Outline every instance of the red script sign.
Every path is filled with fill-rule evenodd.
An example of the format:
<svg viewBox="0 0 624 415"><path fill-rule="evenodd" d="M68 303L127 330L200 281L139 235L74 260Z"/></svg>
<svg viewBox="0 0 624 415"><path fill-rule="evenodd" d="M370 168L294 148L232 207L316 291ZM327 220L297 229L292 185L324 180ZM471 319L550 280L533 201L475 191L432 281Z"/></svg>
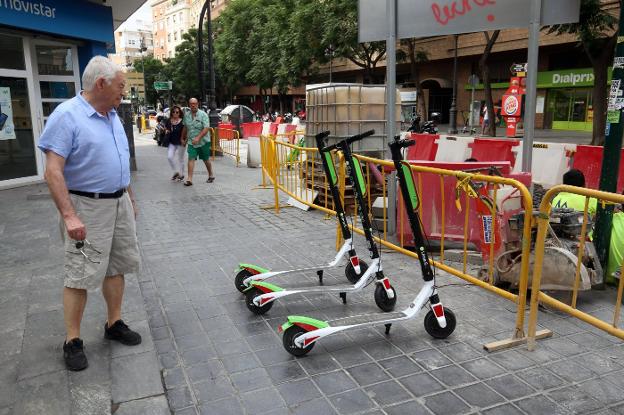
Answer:
<svg viewBox="0 0 624 415"><path fill-rule="evenodd" d="M459 16L462 16L472 11L473 7L481 7L483 8L496 5L496 0L461 0L459 1L455 0L449 4L441 6L435 2L431 5L431 8L435 19L440 25L445 26L451 21ZM490 22L494 22L495 18L494 14L488 14L486 19Z"/></svg>

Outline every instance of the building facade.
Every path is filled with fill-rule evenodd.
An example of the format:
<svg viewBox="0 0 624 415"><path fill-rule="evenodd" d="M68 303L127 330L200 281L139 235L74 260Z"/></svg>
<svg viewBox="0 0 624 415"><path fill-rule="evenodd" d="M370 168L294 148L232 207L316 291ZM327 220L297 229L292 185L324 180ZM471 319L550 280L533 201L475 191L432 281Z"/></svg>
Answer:
<svg viewBox="0 0 624 415"><path fill-rule="evenodd" d="M15 2L0 2L0 189L37 182L43 179L44 157L37 147L39 137L50 114L60 103L76 95L81 89L80 74L92 56L114 52L114 30L142 5L142 1L126 0L122 1L108 0L105 7L101 1L71 0L21 0L18 8ZM38 14L27 12L36 9L42 11Z"/></svg>
<svg viewBox="0 0 624 415"><path fill-rule="evenodd" d="M193 26L195 21L192 17L192 10L198 0L153 0L151 3L153 24L152 28L154 43L154 57L162 61L175 55L175 49L182 41L182 35L188 31Z"/></svg>
<svg viewBox="0 0 624 415"><path fill-rule="evenodd" d="M141 20L136 20L133 22L128 22L115 31L115 53L108 55L113 61L124 68L133 69L135 61L139 60L143 57L154 54L152 24L153 23Z"/></svg>

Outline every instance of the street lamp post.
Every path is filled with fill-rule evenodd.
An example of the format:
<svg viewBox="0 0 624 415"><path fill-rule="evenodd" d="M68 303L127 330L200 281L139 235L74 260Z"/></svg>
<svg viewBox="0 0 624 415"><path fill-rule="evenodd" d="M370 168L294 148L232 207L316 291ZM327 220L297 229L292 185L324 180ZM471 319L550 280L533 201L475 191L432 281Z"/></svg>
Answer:
<svg viewBox="0 0 624 415"><path fill-rule="evenodd" d="M459 35L455 34L454 37L454 53L453 76L453 86L452 99L450 111L450 127L448 131L449 134L458 134L457 125L457 75L458 45L458 41Z"/></svg>
<svg viewBox="0 0 624 415"><path fill-rule="evenodd" d="M143 103L144 107L147 106L147 89L145 73L144 58L144 52L148 50L145 44L144 36L142 34L141 36L140 46L141 56L142 65L143 85L144 90Z"/></svg>
<svg viewBox="0 0 624 415"><path fill-rule="evenodd" d="M201 11L198 26L198 69L199 73L201 97L202 101L208 103L209 107L209 116L211 128L217 127L219 118L216 112L215 81L215 76L213 54L212 24L211 19L211 4L213 0L206 0ZM205 88L205 76L203 50L203 23L206 12L208 20L207 26L208 32L208 52L209 56L208 62L210 78L210 87L207 95Z"/></svg>

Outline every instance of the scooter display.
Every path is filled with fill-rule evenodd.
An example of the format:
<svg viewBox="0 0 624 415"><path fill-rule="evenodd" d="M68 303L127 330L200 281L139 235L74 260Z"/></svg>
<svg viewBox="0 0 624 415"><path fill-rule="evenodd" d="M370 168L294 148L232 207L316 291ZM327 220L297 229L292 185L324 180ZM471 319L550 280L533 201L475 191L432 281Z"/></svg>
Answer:
<svg viewBox="0 0 624 415"><path fill-rule="evenodd" d="M295 288L284 288L261 281L253 280L249 282L250 287L245 290L246 298L246 304L249 310L256 314L264 314L271 308L274 301L280 298L296 294L330 293L338 293L345 304L347 293L360 291L375 280L377 284L375 290L374 298L377 305L380 309L387 312L393 310L396 302L396 293L389 280L383 273L381 261L378 249L372 234L372 226L366 201L367 188L359 161L352 154L350 148L352 142L357 141L374 134L374 129L362 134L346 139L334 145L324 146L324 137L317 136L317 143L321 157L326 163L330 180L335 186L337 182L335 170L332 170L331 151L335 149L342 150L352 183L358 206L358 212L364 231L371 259L371 263L362 275L350 286L326 286ZM346 225L345 211L341 208L338 214L340 223ZM336 191L335 199L339 201L339 195Z"/></svg>
<svg viewBox="0 0 624 415"><path fill-rule="evenodd" d="M385 324L386 334L390 332L391 324L413 319L424 306L429 305L431 310L425 315L424 326L428 334L435 338L443 339L452 334L456 325L456 318L452 311L441 304L435 282L435 274L430 262L426 247L420 220L417 213L419 202L410 167L402 158L402 149L415 144L414 140L405 140L395 137L394 142L389 144L397 173L399 183L418 255L418 259L425 283L413 301L403 311L383 314L379 313L348 317L329 321L323 321L301 316L289 316L287 322L278 328L278 332L283 333L283 345L286 351L295 356L302 356L310 352L317 341L330 335L347 330Z"/></svg>

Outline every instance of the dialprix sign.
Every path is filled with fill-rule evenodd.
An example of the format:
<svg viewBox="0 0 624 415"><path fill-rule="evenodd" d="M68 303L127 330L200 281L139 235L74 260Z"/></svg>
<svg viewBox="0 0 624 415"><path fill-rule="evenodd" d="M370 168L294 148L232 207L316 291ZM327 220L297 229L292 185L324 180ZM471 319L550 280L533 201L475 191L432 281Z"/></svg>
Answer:
<svg viewBox="0 0 624 415"><path fill-rule="evenodd" d="M0 0L0 24L13 27L81 39L91 40L114 45L114 34L112 12L111 7L103 6L83 0Z"/></svg>
<svg viewBox="0 0 624 415"><path fill-rule="evenodd" d="M593 87L595 79L592 68L581 68L583 69L562 70L554 71L538 72L537 83L537 88L541 89L558 88L568 88L589 87ZM493 83L491 88L498 89L507 88L509 85L508 81L503 83ZM608 81L611 81L612 70L610 67L608 73ZM483 89L483 84L477 84L474 89ZM464 86L466 90L473 88L468 84Z"/></svg>
<svg viewBox="0 0 624 415"><path fill-rule="evenodd" d="M530 22L530 2L525 0L397 0L397 38L424 37L485 31L522 27L528 27ZM386 0L359 0L359 42L387 40L389 33L387 25ZM578 22L580 10L580 0L542 0L542 9L541 22L544 26L558 24Z"/></svg>

